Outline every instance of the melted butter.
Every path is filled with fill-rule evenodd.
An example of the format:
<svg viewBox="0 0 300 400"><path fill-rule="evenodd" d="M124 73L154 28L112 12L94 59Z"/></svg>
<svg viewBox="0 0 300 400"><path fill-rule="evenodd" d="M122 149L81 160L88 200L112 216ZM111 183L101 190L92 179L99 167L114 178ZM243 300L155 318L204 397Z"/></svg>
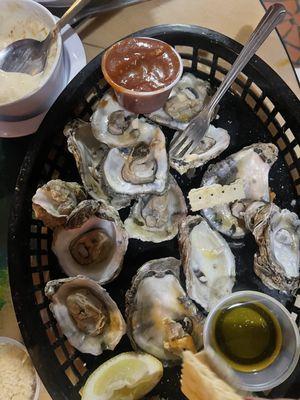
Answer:
<svg viewBox="0 0 300 400"><path fill-rule="evenodd" d="M218 353L236 370L246 372L252 372L259 371L269 366L277 357L280 352L282 344L282 335L281 328L278 321L275 317L265 306L260 303L240 303L231 306L219 312L215 319L214 328L214 335L213 346Z"/></svg>

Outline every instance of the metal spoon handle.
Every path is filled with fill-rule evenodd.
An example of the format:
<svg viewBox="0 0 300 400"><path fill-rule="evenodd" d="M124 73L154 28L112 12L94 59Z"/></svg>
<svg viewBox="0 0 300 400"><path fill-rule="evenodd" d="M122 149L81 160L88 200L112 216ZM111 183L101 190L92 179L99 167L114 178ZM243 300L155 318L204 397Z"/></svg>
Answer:
<svg viewBox="0 0 300 400"><path fill-rule="evenodd" d="M61 30L67 23L71 21L76 14L86 5L92 0L76 0L68 9L63 15L60 19L55 25L53 29L53 31L57 32Z"/></svg>
<svg viewBox="0 0 300 400"><path fill-rule="evenodd" d="M252 57L271 32L277 25L277 24L283 20L286 14L286 9L280 4L274 4L269 8L251 35L248 41L245 45L229 71L206 107L209 114L211 116L215 108L225 93L229 88L237 76Z"/></svg>

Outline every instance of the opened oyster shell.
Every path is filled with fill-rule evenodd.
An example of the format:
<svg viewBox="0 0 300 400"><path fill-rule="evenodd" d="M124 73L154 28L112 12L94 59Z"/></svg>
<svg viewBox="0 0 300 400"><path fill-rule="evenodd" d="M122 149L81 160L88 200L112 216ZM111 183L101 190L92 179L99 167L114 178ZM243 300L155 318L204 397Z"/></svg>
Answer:
<svg viewBox="0 0 300 400"><path fill-rule="evenodd" d="M110 147L124 147L131 146L135 144L140 134L138 127L138 119L136 115L122 108L118 102L112 89L108 90L97 104L96 108L91 118L91 125L92 131L96 139L106 144Z"/></svg>
<svg viewBox="0 0 300 400"><path fill-rule="evenodd" d="M210 86L208 82L195 77L192 73L185 73L172 90L168 99L164 106L160 109L146 116L156 122L174 129L182 130L186 128L191 119L197 115L202 108L207 97Z"/></svg>
<svg viewBox="0 0 300 400"><path fill-rule="evenodd" d="M103 201L85 200L78 205L69 216L64 227L56 229L53 236L52 249L58 259L59 264L68 276L84 275L102 284L106 283L116 277L121 269L124 255L126 251L128 243L128 236L116 210Z"/></svg>
<svg viewBox="0 0 300 400"><path fill-rule="evenodd" d="M253 234L259 247L258 251L254 257L254 271L264 284L270 288L289 293L295 294L299 286L300 252L299 243L300 245L300 220L296 214L286 209L281 209L273 203L254 202L246 210L244 216L247 227Z"/></svg>
<svg viewBox="0 0 300 400"><path fill-rule="evenodd" d="M231 293L235 280L235 259L226 241L218 232L214 231L204 219L200 216L188 216L185 221L181 224L179 231L179 245L186 281L187 292L190 297L208 311L220 300Z"/></svg>
<svg viewBox="0 0 300 400"><path fill-rule="evenodd" d="M67 338L71 345L83 353L89 353L93 355L99 355L105 350L113 350L117 345L126 331L126 326L123 318L116 304L105 290L97 283L83 276L76 276L78 277L50 281L46 284L45 293L51 302L49 307L57 321L63 333Z"/></svg>
<svg viewBox="0 0 300 400"><path fill-rule="evenodd" d="M43 221L44 225L52 229L64 224L68 216L78 204L80 202L86 198L86 194L81 186L75 182L66 182L59 179L55 179L48 182L37 190L32 199L32 206L36 218Z"/></svg>
<svg viewBox="0 0 300 400"><path fill-rule="evenodd" d="M125 194L134 197L144 194L161 194L166 190L168 181L168 163L165 145L165 138L163 133L158 126L147 123L145 120L139 120L139 129L141 133L137 142L133 147L123 148L114 148L109 151L103 166L104 175L107 186L114 192L120 194Z"/></svg>
<svg viewBox="0 0 300 400"><path fill-rule="evenodd" d="M274 144L268 143L256 143L242 149L242 150L229 156L224 160L209 166L203 177L201 186L208 186L214 184L228 185L239 178L243 180L246 199L269 201L269 185L268 181L269 171L271 167L277 159L278 153L278 149ZM233 204L226 204L202 210L202 212L213 228L230 237L235 238L243 238L246 232L243 220L236 217L236 213L232 209ZM235 202L233 207L238 208L238 202Z"/></svg>
<svg viewBox="0 0 300 400"><path fill-rule="evenodd" d="M64 135L67 137L68 149L73 155L84 186L89 195L96 200L105 200L108 202L118 210L129 205L130 203L130 198L125 195L119 195L114 193L110 193L107 189L104 182L102 169L104 161L108 153L109 149L105 144L101 143L93 136L90 123L76 119L67 124L64 130Z"/></svg>
<svg viewBox="0 0 300 400"><path fill-rule="evenodd" d="M128 233L130 238L135 238L144 241L151 241L157 243L168 240L170 240L176 236L178 232L178 226L187 213L187 208L183 194L175 179L170 174L169 186L166 192L161 195L150 195L141 197L132 207L129 217L125 220L124 225Z"/></svg>
<svg viewBox="0 0 300 400"><path fill-rule="evenodd" d="M180 361L180 355L185 348L195 352L202 347L202 337L203 317L192 302L187 296L181 285L179 278L180 270L180 261L174 258L170 257L150 261L143 265L138 271L132 282L132 287L126 292L126 313L128 325L128 334L135 349L144 351L155 356L167 364L173 362Z"/></svg>
<svg viewBox="0 0 300 400"><path fill-rule="evenodd" d="M215 158L225 150L229 145L230 141L230 137L227 131L221 128L217 128L212 125L210 125L207 131L200 142L199 146L196 148L192 154L185 155L182 157L176 157L170 153L169 156L170 166L176 170L181 174L185 174L188 170L202 166L212 159ZM176 138L181 132L177 132L172 140ZM171 142L172 147L172 141Z"/></svg>

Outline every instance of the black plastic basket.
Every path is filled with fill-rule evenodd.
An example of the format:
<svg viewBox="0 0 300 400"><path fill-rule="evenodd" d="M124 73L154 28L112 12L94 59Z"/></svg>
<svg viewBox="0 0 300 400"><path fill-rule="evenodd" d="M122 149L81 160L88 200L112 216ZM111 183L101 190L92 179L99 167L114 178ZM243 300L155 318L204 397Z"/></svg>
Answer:
<svg viewBox="0 0 300 400"><path fill-rule="evenodd" d="M68 153L62 132L66 123L73 118L78 117L88 120L92 112L92 106L103 94L107 88L100 69L101 53L82 70L64 91L49 112L39 130L34 144L26 156L19 175L11 215L8 247L10 279L13 301L18 321L24 340L36 368L48 391L54 399L80 399L79 391L90 373L104 361L120 352L132 350L128 338L124 337L114 352L107 351L99 357L82 354L71 346L61 332L49 309L43 290L46 282L52 279L64 276L51 249L52 233L32 216L31 199L38 186L54 178L80 181L73 157ZM231 136L231 146L220 156L223 158L247 145L259 141L271 141L277 145L280 151L280 158L271 169L270 184L276 195L276 203L297 212L299 204L297 198L300 191L300 106L297 98L277 74L260 59L255 56L240 75L220 104L219 117L214 123L228 130ZM241 50L241 45L219 33L196 26L166 25L146 29L135 34L159 38L175 46L182 56L186 70L190 70L198 76L209 80L213 86L217 86ZM124 313L124 295L137 268L148 260L172 255L179 257L177 243L177 239L159 244L145 243L131 239L122 271L118 278L106 287ZM233 248L237 263L237 283L234 290L249 289L262 291L275 297L285 304L299 324L300 307L296 299L265 288L253 272L253 257L256 247L254 240L248 235L243 248ZM165 370L163 379L152 393L171 400L184 398L179 387L179 368L170 368ZM300 394L300 370L299 365L292 376L281 386L266 394L270 397L281 396L296 396ZM193 187L198 187L206 165L191 179L174 174L185 194ZM167 129L163 129L169 138L171 132Z"/></svg>

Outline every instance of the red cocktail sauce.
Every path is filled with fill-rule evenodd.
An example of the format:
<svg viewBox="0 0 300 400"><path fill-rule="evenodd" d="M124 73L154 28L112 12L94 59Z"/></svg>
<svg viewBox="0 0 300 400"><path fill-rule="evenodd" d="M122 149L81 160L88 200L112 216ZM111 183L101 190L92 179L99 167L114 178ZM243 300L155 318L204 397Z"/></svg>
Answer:
<svg viewBox="0 0 300 400"><path fill-rule="evenodd" d="M117 43L108 51L105 61L105 69L111 80L116 84L127 89L139 92L151 92L165 87L171 84L176 78L180 69L180 62L178 57L173 48L165 42L154 40L150 38L129 38Z"/></svg>

